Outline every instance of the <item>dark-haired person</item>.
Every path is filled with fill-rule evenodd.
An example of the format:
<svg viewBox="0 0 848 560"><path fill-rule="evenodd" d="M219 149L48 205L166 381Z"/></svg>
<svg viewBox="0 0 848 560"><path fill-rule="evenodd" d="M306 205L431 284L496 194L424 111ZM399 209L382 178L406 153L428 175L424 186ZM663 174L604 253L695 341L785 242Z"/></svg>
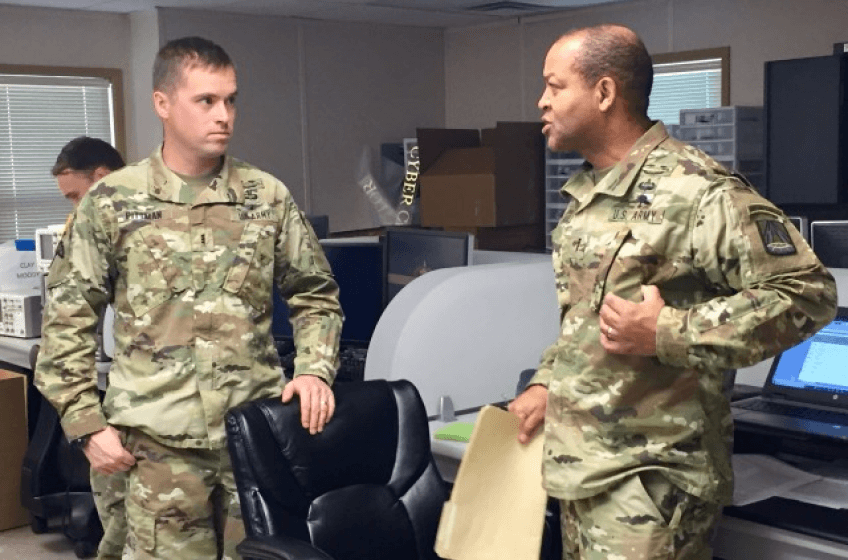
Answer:
<svg viewBox="0 0 848 560"><path fill-rule="evenodd" d="M553 258L561 316L561 335L546 351L531 384L509 407L521 419L519 440L525 443L540 426L545 426L544 481L548 494L561 500L564 559L711 560L710 539L722 508L732 497L730 450L732 419L723 386L727 371L759 362L806 339L835 317L837 292L831 276L780 210L757 194L744 178L732 174L704 153L669 137L662 123L649 121L647 110L653 72L650 57L638 35L624 26L603 25L570 32L556 41L548 52L543 69L545 86L539 104L549 147L555 151L578 151L586 160L582 170L562 187L571 200L553 235Z"/></svg>
<svg viewBox="0 0 848 560"><path fill-rule="evenodd" d="M95 183L110 173L124 167L125 163L119 152L110 144L100 139L84 136L80 136L68 142L61 150L51 170L63 195L77 207L82 198ZM98 548L98 560L121 560L127 533L124 503L126 488L126 477L124 472L117 472L111 475L104 475L92 469L90 478L92 491L104 532ZM66 223L66 230L70 225L74 214L70 214Z"/></svg>
<svg viewBox="0 0 848 560"><path fill-rule="evenodd" d="M113 171L121 168L126 164L118 151L108 143L100 139L84 136L80 136L67 143L61 150L50 173L57 179L58 186L64 197L77 206L83 196L94 183Z"/></svg>
<svg viewBox="0 0 848 560"><path fill-rule="evenodd" d="M154 64L153 105L163 125L164 142L149 158L103 178L79 204L67 244L51 265L40 356L36 368L37 385L57 409L67 436L79 441L93 468L103 474L127 471L128 547L134 559L238 559L234 546L243 538L244 528L226 442L224 416L229 408L257 398L276 397L288 401L298 394L303 426L313 434L321 431L334 412L333 383L342 318L337 287L319 243L286 187L271 175L226 155L234 124L237 87L235 67L223 48L200 37L173 40L160 49ZM294 379L286 385L270 331L273 282L277 282L290 308L297 351ZM115 348L105 400L97 399L93 331L99 310L111 301L115 311Z"/></svg>

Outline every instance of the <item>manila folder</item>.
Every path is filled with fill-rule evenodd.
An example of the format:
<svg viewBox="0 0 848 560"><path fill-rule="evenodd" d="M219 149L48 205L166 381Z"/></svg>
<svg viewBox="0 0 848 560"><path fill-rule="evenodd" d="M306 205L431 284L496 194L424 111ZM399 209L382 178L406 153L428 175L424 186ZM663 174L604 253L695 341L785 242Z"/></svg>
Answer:
<svg viewBox="0 0 848 560"><path fill-rule="evenodd" d="M488 404L482 408L479 414L467 448L460 464L450 498L444 505L437 534L435 550L440 557L450 560L539 560L547 497L542 484L541 466L543 437L538 434L525 446L518 442L519 419L513 414Z"/></svg>

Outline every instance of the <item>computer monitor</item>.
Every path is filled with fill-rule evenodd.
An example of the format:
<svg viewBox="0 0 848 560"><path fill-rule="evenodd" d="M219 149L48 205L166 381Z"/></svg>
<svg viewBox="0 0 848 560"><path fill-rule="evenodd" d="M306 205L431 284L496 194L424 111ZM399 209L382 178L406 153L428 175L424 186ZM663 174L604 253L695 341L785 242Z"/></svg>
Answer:
<svg viewBox="0 0 848 560"><path fill-rule="evenodd" d="M340 291L340 303L346 318L342 329L341 338L342 343L353 345L367 346L383 310L385 274L384 244L381 240L367 241L350 241L343 239L329 239L321 241L321 246L329 262ZM293 333L289 319L289 308L274 285L274 308L272 326L272 332L276 340L292 339Z"/></svg>
<svg viewBox="0 0 848 560"><path fill-rule="evenodd" d="M473 235L465 232L453 232L401 227L396 228L390 227L385 230L386 250L386 300L387 304L402 288L419 276L429 271L442 268L465 266L470 265L473 248Z"/></svg>
<svg viewBox="0 0 848 560"><path fill-rule="evenodd" d="M326 239L329 234L329 217L326 215L305 215L310 224L316 236L319 240Z"/></svg>
<svg viewBox="0 0 848 560"><path fill-rule="evenodd" d="M848 220L837 220L835 221L813 221L810 226L810 235L811 247L825 266L831 268L848 268Z"/></svg>
<svg viewBox="0 0 848 560"><path fill-rule="evenodd" d="M55 224L41 228L35 229L36 262L38 271L44 274L48 272L52 261L54 257L56 248L64 231L65 224Z"/></svg>
<svg viewBox="0 0 848 560"><path fill-rule="evenodd" d="M809 241L809 227L807 218L802 216L787 216L790 221L796 228L805 240Z"/></svg>
<svg viewBox="0 0 848 560"><path fill-rule="evenodd" d="M844 101L848 88L848 57L824 56L766 62L764 71L765 177L768 199L780 206L795 204L844 204L848 201L848 106Z"/></svg>

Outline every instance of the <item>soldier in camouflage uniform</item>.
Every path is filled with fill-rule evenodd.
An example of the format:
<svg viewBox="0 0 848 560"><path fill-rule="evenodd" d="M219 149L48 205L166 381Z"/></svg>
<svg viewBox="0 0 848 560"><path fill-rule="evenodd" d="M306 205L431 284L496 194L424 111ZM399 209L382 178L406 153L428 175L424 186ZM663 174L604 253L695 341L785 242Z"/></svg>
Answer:
<svg viewBox="0 0 848 560"><path fill-rule="evenodd" d="M582 170L562 187L571 200L553 235L553 258L561 316L561 336L546 351L529 387L509 407L521 420L519 440L525 442L544 424L544 483L549 494L561 500L564 559L620 560L669 559L710 560L709 541L722 509L732 496L731 440L732 422L728 400L721 390L726 371L754 364L804 340L834 318L836 307L835 281L781 211L758 195L742 177L731 174L709 156L669 137L662 123L649 121L646 113L652 80L651 60L640 39L626 27L608 25L574 31L553 43L544 65L545 88L539 103L549 147L556 151L577 151L587 160Z"/></svg>
<svg viewBox="0 0 848 560"><path fill-rule="evenodd" d="M96 185L79 205L71 231L59 247L48 278L49 303L45 311L42 349L36 369L37 385L57 409L68 438L85 440L83 448L94 470L106 474L127 470L128 550L134 559L238 559L235 548L244 531L225 438L224 415L229 408L253 399L276 396L288 401L298 394L303 426L313 434L321 431L334 412L333 383L342 318L337 286L315 236L284 185L270 175L225 155L235 118L236 76L232 61L218 45L196 37L171 41L160 50L154 66L154 107L163 123L164 142L149 158L113 174ZM293 382L285 384L270 330L273 282L277 282L290 308L297 350ZM115 353L103 405L97 397L93 331L99 311L111 301L115 311Z"/></svg>
<svg viewBox="0 0 848 560"><path fill-rule="evenodd" d="M76 206L91 186L111 172L121 168L125 165L122 157L116 149L103 140L84 136L80 136L67 143L61 150L51 171L62 194ZM126 519L124 501L127 480L125 472L117 472L111 475L103 475L92 469L90 475L92 492L104 531L98 550L98 560L121 560L126 538ZM74 214L69 214L65 230L70 230ZM102 327L102 318L97 330Z"/></svg>

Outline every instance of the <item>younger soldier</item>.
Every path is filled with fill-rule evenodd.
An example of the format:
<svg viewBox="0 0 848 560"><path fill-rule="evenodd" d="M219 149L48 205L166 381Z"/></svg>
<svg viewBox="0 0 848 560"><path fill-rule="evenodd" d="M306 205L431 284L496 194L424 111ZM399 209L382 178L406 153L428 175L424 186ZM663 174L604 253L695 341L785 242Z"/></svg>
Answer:
<svg viewBox="0 0 848 560"><path fill-rule="evenodd" d="M254 399L281 395L285 403L298 393L303 426L313 434L321 431L334 412L333 381L342 319L337 286L316 237L285 186L273 176L225 154L233 131L237 87L235 67L222 47L198 37L170 41L157 54L153 75L153 104L163 126L164 142L150 157L110 175L92 189L79 206L65 246L59 248L48 278L49 300L45 313L42 350L36 370L37 385L58 410L67 436L85 440L83 448L93 468L103 474L128 471L127 511L128 543L135 560L237 559L236 546L245 533L225 437L224 416L229 408ZM293 382L285 384L270 330L273 282L277 282L290 308L297 353ZM111 301L115 311L115 351L103 406L97 399L93 331L99 311Z"/></svg>

